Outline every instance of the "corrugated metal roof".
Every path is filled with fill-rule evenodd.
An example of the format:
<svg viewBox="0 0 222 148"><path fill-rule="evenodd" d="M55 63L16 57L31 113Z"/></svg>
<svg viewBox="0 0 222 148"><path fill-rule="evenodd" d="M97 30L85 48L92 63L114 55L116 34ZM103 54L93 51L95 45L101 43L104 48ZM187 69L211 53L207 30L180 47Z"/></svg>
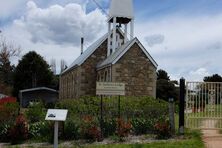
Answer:
<svg viewBox="0 0 222 148"><path fill-rule="evenodd" d="M21 93L33 91L42 90L46 90L54 92L58 92L58 91L50 88L44 87L38 87L36 88L26 89L18 91Z"/></svg>
<svg viewBox="0 0 222 148"><path fill-rule="evenodd" d="M107 65L112 64L112 62L122 53L120 52L124 52L124 48L125 50L130 44L131 43L136 39L134 37L134 39L127 42L127 43L123 45L118 49L117 48L113 54L112 54L102 62L97 65L97 68L101 68Z"/></svg>
<svg viewBox="0 0 222 148"><path fill-rule="evenodd" d="M97 68L100 69L107 66L111 64L115 64L131 47L131 46L135 44L133 43L138 43L138 44L147 57L156 68L158 65L155 61L147 51L144 47L139 41L137 38L135 38L129 41L118 49L110 56L107 58L102 62L97 65Z"/></svg>
<svg viewBox="0 0 222 148"><path fill-rule="evenodd" d="M108 37L108 33L107 33L100 38L94 43L85 50L82 55L79 56L66 70L61 73L63 74L68 71L77 66L79 66L83 63L84 63L85 60L92 54L93 54L93 53Z"/></svg>
<svg viewBox="0 0 222 148"><path fill-rule="evenodd" d="M5 98L3 97L8 97L5 95L0 93L0 99Z"/></svg>

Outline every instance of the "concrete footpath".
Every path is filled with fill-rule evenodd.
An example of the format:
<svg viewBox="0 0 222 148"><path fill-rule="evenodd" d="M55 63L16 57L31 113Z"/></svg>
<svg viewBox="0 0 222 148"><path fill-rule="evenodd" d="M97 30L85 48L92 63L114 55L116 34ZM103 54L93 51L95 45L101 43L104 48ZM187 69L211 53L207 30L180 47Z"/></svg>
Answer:
<svg viewBox="0 0 222 148"><path fill-rule="evenodd" d="M206 148L222 148L222 134L219 133L219 130L202 130L203 136L202 138L205 144Z"/></svg>

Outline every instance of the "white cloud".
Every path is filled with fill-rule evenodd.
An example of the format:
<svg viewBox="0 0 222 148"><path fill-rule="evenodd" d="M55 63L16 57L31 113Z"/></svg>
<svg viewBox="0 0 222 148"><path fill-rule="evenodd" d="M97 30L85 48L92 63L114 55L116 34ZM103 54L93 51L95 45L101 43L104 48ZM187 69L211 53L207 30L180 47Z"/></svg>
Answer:
<svg viewBox="0 0 222 148"><path fill-rule="evenodd" d="M20 19L15 21L15 25L19 25L28 31L31 35L31 40L35 43L39 42L44 43L67 44L71 44L78 47L80 40L79 42L81 36L85 37L86 41L90 42L96 37L102 33L105 29L106 17L97 9L87 14L83 9L81 5L75 3L71 3L64 6L57 5L53 5L49 7L44 9L40 8L32 1L27 3L27 11L25 15Z"/></svg>
<svg viewBox="0 0 222 148"><path fill-rule="evenodd" d="M203 81L203 79L204 77L209 75L209 73L206 68L200 68L193 71L190 71L187 79L190 81L192 80L193 81Z"/></svg>
<svg viewBox="0 0 222 148"><path fill-rule="evenodd" d="M21 7L25 5L24 4L29 0L1 0L0 3L0 11L1 11L0 15L0 19L4 18L2 19L4 19L9 17L13 15L15 15L20 11L22 11L23 7Z"/></svg>
<svg viewBox="0 0 222 148"><path fill-rule="evenodd" d="M190 79L197 79L197 76L191 76L190 71L204 67L211 73L217 73L222 74L222 70L220 66L222 51L222 14L211 16L198 16L192 17L192 16L184 18L180 16L168 16L170 17L146 21L136 25L137 34L145 46L149 47L149 41L148 44L146 38L153 34L160 34L164 35L164 41L160 44L156 44L150 48L147 49L157 62L160 68L164 69L175 79L179 79L180 77L184 77ZM201 81L203 75L199 75Z"/></svg>
<svg viewBox="0 0 222 148"><path fill-rule="evenodd" d="M106 27L106 17L97 9L90 12L86 13L84 9L84 4L75 3L65 4L64 6L60 5L52 5L48 7L40 8L36 3L31 1L27 3L26 7L25 14L18 19L15 20L12 24L4 26L1 30L3 35L6 36L7 40L11 41L17 45L21 46L22 50L20 58L29 51L33 50L42 55L48 62L53 58L57 60L57 67L58 71L59 61L63 58L69 66L80 54L80 49L79 45L81 36L85 36L85 43L84 50L90 44L101 36L101 34L105 33ZM16 58L11 61L16 65L18 59Z"/></svg>

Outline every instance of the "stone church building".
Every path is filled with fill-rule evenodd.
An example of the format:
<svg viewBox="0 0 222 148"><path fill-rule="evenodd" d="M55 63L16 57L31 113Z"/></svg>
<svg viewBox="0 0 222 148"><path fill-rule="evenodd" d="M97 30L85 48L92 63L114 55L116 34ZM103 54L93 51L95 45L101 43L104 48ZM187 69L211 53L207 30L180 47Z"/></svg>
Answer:
<svg viewBox="0 0 222 148"><path fill-rule="evenodd" d="M145 48L135 36L134 38L134 22L133 5L132 0L111 0L111 6L109 11L108 26L108 32L100 38L81 54L66 70L61 73L60 82L60 99L69 99L78 98L82 96L96 96L96 81L115 82L121 82L126 84L126 96L151 96L155 97L156 93L156 76L157 64Z"/></svg>

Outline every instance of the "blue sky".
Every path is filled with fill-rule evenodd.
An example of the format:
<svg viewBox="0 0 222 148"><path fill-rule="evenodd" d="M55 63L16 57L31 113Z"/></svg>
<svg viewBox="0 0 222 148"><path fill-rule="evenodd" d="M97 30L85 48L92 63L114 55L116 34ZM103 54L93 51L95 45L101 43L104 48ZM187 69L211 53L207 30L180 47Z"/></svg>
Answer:
<svg viewBox="0 0 222 148"><path fill-rule="evenodd" d="M222 74L221 62L220 58L222 54L222 0L134 0L135 22L135 34L143 44L147 50L157 62L160 68L165 69L170 75L172 79L178 79L183 76L189 80L202 80L204 76L216 73ZM85 47L86 48L103 34L107 32L106 15L100 11L92 0L36 0L32 1L28 0L9 0L5 1L0 1L0 27L1 33L7 40L21 46L23 55L30 50L34 50L41 54L49 62L52 58L56 60L59 68L59 60L64 59L69 66L80 54L79 45L80 36L84 36L86 40ZM108 12L110 0L95 0ZM16 65L18 58L16 58L12 60Z"/></svg>

